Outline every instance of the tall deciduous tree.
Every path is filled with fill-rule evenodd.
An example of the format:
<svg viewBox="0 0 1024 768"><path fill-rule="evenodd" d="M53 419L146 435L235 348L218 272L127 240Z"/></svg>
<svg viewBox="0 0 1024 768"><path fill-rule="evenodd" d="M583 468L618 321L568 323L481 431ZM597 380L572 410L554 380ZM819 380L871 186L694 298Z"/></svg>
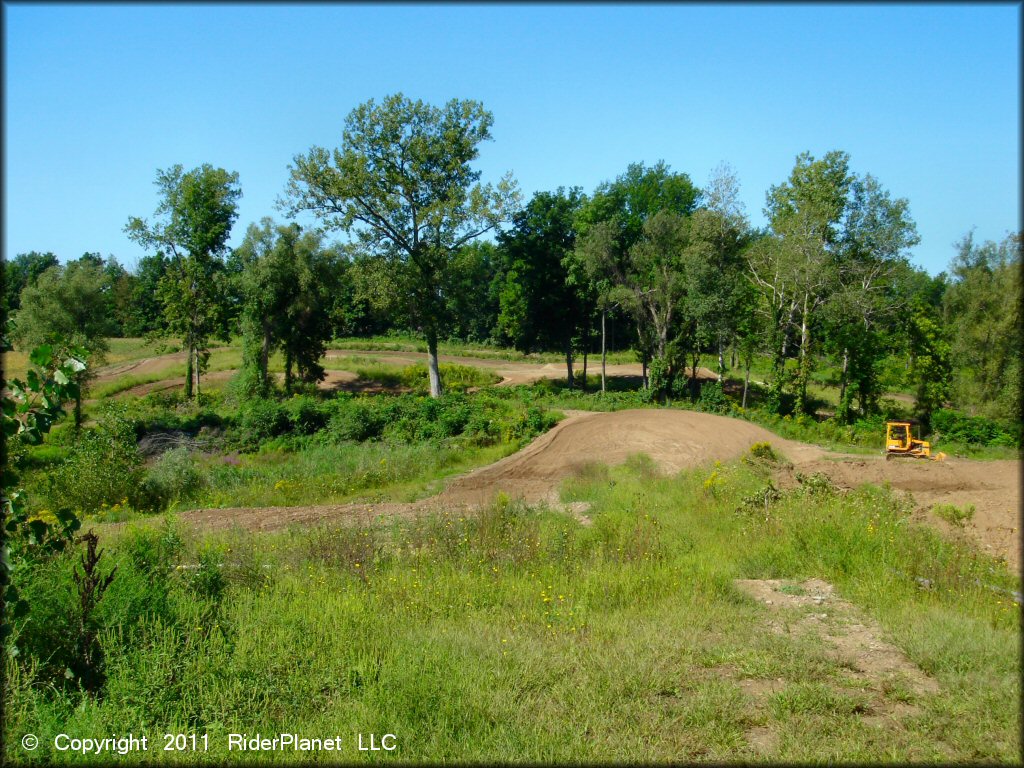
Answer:
<svg viewBox="0 0 1024 768"><path fill-rule="evenodd" d="M51 267L41 274L35 282L25 287L20 297L21 307L14 315L14 327L11 337L17 347L26 351L44 345L51 347L59 357L82 349L88 356L89 367L75 373L75 425L80 427L82 394L95 366L103 363L105 354L109 349L106 337L112 333L113 327L107 278L102 267L88 261L77 261L67 265Z"/></svg>
<svg viewBox="0 0 1024 768"><path fill-rule="evenodd" d="M20 295L24 288L33 283L44 272L51 267L58 266L59 262L57 256L50 252L41 253L34 251L18 254L13 259L5 260L2 265L3 275L3 292L2 297L6 311L10 313L20 308Z"/></svg>
<svg viewBox="0 0 1024 768"><path fill-rule="evenodd" d="M128 237L143 246L170 254L171 263L160 281L158 293L164 310L165 330L181 339L187 354L186 397L198 396L200 375L208 359L209 339L216 335L226 338L227 330L224 301L226 282L223 273L223 259L231 229L237 217L237 202L241 195L237 174L206 164L186 172L180 164L157 172L156 184L161 196L155 214L158 220L152 224L138 217L131 217L125 228Z"/></svg>
<svg viewBox="0 0 1024 768"><path fill-rule="evenodd" d="M437 342L446 322L446 278L460 247L506 220L519 201L512 177L507 175L495 186L479 184L480 173L470 165L478 156L480 143L491 138L492 115L476 100L451 100L442 109L398 94L386 97L379 105L373 99L355 108L346 120L341 147L332 152L317 146L294 158L283 206L293 215L303 211L314 212L326 227L353 232L376 257L388 262L393 272L401 272L411 318L427 339L430 395L440 397L442 386L437 359Z"/></svg>
<svg viewBox="0 0 1024 768"><path fill-rule="evenodd" d="M273 349L280 348L285 356L285 391L291 391L294 368L302 381L313 382L323 380L324 370L319 363L332 333L333 288L336 284L338 253L322 247L321 236L311 231L304 232L297 224L277 225L269 218L263 218L259 225L250 225L243 242L234 254L241 267L239 279L243 304L241 314L244 345L243 374L250 394L265 395L269 387L268 362Z"/></svg>
<svg viewBox="0 0 1024 768"><path fill-rule="evenodd" d="M944 295L944 314L951 338L951 354L954 361L953 393L958 404L991 416L1020 419L1021 347L1022 326L1021 309L1021 260L1023 239L1020 233L1010 233L1000 242L976 243L971 232L957 244L958 252L952 262L950 270L952 281Z"/></svg>
<svg viewBox="0 0 1024 768"><path fill-rule="evenodd" d="M593 283L599 290L603 279L617 287L606 291L598 290L605 308L619 301L630 307L635 320L645 380L647 365L651 355L668 348L659 341L661 331L654 329L650 306L645 310L636 301L636 286L645 279L631 272L632 255L646 261L651 255L652 238L657 239L671 230L665 219L657 228L657 232L644 229L649 220L658 212L669 212L685 217L696 209L701 194L685 173L673 173L663 161L648 168L641 163L631 164L624 173L613 181L601 184L580 212L577 221L580 242L579 257L589 263L588 272ZM645 249L633 252L634 247L646 238L648 244Z"/></svg>
<svg viewBox="0 0 1024 768"><path fill-rule="evenodd" d="M849 156L846 152L832 151L818 161L808 152L800 154L787 182L769 188L765 211L773 231L780 238L781 271L787 274L791 285L791 304L800 314L800 361L796 391L796 411L806 410L806 393L812 365L811 344L812 321L815 312L828 297L836 282L836 249L841 237L841 226L847 203L847 196L853 180L849 170Z"/></svg>
<svg viewBox="0 0 1024 768"><path fill-rule="evenodd" d="M578 187L566 191L560 187L555 193L537 192L524 209L513 216L512 228L498 237L504 260L505 280L499 298L498 330L523 352L554 348L562 350L566 358L568 388L574 387L572 342L581 322L581 303L575 287L568 282L569 271L566 259L573 249L575 241L574 217L582 201L582 192Z"/></svg>

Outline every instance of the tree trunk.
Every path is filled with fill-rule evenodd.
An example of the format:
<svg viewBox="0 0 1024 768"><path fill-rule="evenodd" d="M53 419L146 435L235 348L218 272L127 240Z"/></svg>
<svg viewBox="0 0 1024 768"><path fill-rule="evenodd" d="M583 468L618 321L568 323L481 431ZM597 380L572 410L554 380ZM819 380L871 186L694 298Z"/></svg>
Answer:
<svg viewBox="0 0 1024 768"><path fill-rule="evenodd" d="M442 396L443 392L443 386L439 370L438 355L438 341L436 329L430 328L427 332L428 358L428 372L430 395L433 398L438 398Z"/></svg>
<svg viewBox="0 0 1024 768"><path fill-rule="evenodd" d="M730 368L735 370L737 362L737 351L735 341L735 337L731 346L731 357Z"/></svg>
<svg viewBox="0 0 1024 768"><path fill-rule="evenodd" d="M839 402L843 403L845 397L848 384L847 376L848 368L848 349L844 347L843 354L843 359L841 373L841 389Z"/></svg>
<svg viewBox="0 0 1024 768"><path fill-rule="evenodd" d="M293 363L291 350L286 348L285 351L285 389L287 394L291 394L292 384L292 367Z"/></svg>
<svg viewBox="0 0 1024 768"><path fill-rule="evenodd" d="M649 389L648 370L648 356L646 350L642 354L642 381L643 389L645 390Z"/></svg>
<svg viewBox="0 0 1024 768"><path fill-rule="evenodd" d="M186 371L185 394L185 398L188 400L192 399L193 393L193 350L190 340L187 345Z"/></svg>
<svg viewBox="0 0 1024 768"><path fill-rule="evenodd" d="M585 344L584 348L582 378L582 382L581 387L584 392L586 392L587 386L588 357L588 348L589 344Z"/></svg>
<svg viewBox="0 0 1024 768"><path fill-rule="evenodd" d="M259 365L258 378L261 390L261 394L265 394L269 388L268 370L271 341L271 333L269 328L265 328L259 357Z"/></svg>
<svg viewBox="0 0 1024 768"><path fill-rule="evenodd" d="M747 400L750 376L751 364L750 358L748 358L745 368L745 377L742 398L741 407L745 409L747 406Z"/></svg>
<svg viewBox="0 0 1024 768"><path fill-rule="evenodd" d="M717 382L723 382L725 368L724 359L724 349L722 337L719 335L718 344L718 375Z"/></svg>
<svg viewBox="0 0 1024 768"><path fill-rule="evenodd" d="M569 390L574 389L573 364L571 340L566 343L565 351L567 370L567 386Z"/></svg>
<svg viewBox="0 0 1024 768"><path fill-rule="evenodd" d="M809 335L808 312L808 304L809 296L805 293L803 304L801 323L800 361L798 379L798 387L796 405L795 409L797 413L806 413L806 398L810 359L808 355Z"/></svg>
<svg viewBox="0 0 1024 768"><path fill-rule="evenodd" d="M195 379L195 396L198 401L201 393L200 388L200 366L201 362L200 357L200 351L197 347L195 350L195 363L194 367Z"/></svg>
<svg viewBox="0 0 1024 768"><path fill-rule="evenodd" d="M601 317L602 343L601 352L602 356L601 361L601 390L603 394L606 390L606 310L603 310Z"/></svg>
<svg viewBox="0 0 1024 768"><path fill-rule="evenodd" d="M691 374L689 382L691 394L691 401L695 402L699 399L700 385L698 378L698 372L700 357L699 349L695 349L692 357Z"/></svg>

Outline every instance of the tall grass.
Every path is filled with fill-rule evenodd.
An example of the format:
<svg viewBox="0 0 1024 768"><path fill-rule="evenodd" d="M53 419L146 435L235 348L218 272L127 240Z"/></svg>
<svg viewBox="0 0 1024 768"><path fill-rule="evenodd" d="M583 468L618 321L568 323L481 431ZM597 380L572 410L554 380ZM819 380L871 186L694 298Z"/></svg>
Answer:
<svg viewBox="0 0 1024 768"><path fill-rule="evenodd" d="M369 757L355 749L356 733L395 733L400 746L392 758L412 762L746 761L760 758L750 741L753 730L773 735L767 758L789 762L1015 761L1020 755L1019 609L981 582L1019 590L1021 581L998 562L911 524L907 508L879 488L839 495L822 484L784 494L766 514L743 503L767 483L757 466L737 462L661 479L649 461L635 460L620 468L585 467L564 489L564 499L590 502L590 527L554 510L525 508L500 497L478 515L441 514L428 518L260 535L237 532L194 538L169 530L130 530L108 545L119 574L104 602L102 642L108 679L104 696L93 700L60 681L60 669L31 655L75 608L66 587L72 554L34 575L23 591L49 596L50 611L18 626L25 653L17 663L8 659L5 759L25 760L17 741L28 731L40 736L39 760L72 760L52 748L54 734L184 730L210 734L211 750L181 758L198 762L251 761L256 755L225 751L229 732L340 735L346 743L336 760L355 761ZM885 636L939 683L938 694L914 694L896 685L874 691L813 639L767 631L768 610L734 588L733 578L824 578L882 626ZM876 727L863 714L890 700L918 709ZM739 683L772 680L779 692L761 701ZM310 760L310 753L275 753L278 760Z"/></svg>

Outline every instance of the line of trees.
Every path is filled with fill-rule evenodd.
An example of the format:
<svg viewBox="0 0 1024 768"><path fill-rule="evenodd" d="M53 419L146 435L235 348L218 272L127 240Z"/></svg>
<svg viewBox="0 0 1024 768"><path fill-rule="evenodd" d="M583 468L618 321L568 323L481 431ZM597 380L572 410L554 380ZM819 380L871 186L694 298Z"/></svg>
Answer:
<svg viewBox="0 0 1024 768"><path fill-rule="evenodd" d="M436 355L440 339L452 338L564 353L568 386L577 384L576 362L582 357L584 383L590 353L601 351L602 390L606 350L633 347L642 363L644 383L656 396L699 395L699 356L715 354L719 379L731 368L742 373L745 406L756 354L771 360L764 405L776 412L809 412L814 406L807 386L823 360L838 371L840 421L877 412L886 385L912 388L922 417L949 401L992 416L1019 418L1020 349L1020 234L978 245L970 234L959 244L949 272L932 278L908 261L919 240L907 200L893 197L873 175L854 173L847 153L799 154L788 178L766 191L766 228L752 228L739 201L739 182L729 166L717 168L704 188L663 163L632 165L588 194L578 187L538 192L524 203L510 175L486 185L473 165L490 136L493 118L479 102L454 100L439 108L398 95L362 104L347 117L338 149L315 147L294 157L278 208L289 217L312 212L320 225L316 231L266 218L250 226L239 248L227 247L241 193L237 174L207 165L157 171L159 204L151 221L129 217L125 232L149 251L133 273L94 253L62 266L53 254L23 253L7 263L3 301L15 320L14 340L23 347L67 337L101 363L107 335L175 337L187 354L186 394L197 397L213 339L243 336L244 391L256 396L269 393L268 359L278 349L285 357L285 386L323 379L320 359L331 337L414 330L427 340L431 395L444 391ZM347 233L345 243L327 242L329 233Z"/></svg>

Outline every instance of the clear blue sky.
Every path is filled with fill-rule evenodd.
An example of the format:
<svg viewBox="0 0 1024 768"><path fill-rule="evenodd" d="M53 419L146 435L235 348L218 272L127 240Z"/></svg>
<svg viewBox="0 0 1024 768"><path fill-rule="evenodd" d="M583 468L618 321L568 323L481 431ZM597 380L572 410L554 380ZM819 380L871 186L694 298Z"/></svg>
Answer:
<svg viewBox="0 0 1024 768"><path fill-rule="evenodd" d="M976 238L997 240L1020 226L1020 7L1016 5L473 5L55 5L4 3L5 142L4 255L49 250L65 260L96 250L132 267L144 252L122 234L129 215L151 217L156 205L155 170L178 163L190 168L207 162L239 173L243 196L232 243L239 243L247 225L267 215L283 218L273 205L285 186L289 162L314 144L337 147L345 117L356 104L398 91L437 104L454 97L479 99L494 115L493 141L484 145L478 164L488 181L511 169L525 194L579 184L586 192L623 172L630 162L663 160L701 185L720 161L734 166L752 223L762 225L765 191L787 177L798 153L846 150L854 171L875 175L895 197L907 197L922 239L913 260L934 274L948 266L953 243L974 227Z"/></svg>

